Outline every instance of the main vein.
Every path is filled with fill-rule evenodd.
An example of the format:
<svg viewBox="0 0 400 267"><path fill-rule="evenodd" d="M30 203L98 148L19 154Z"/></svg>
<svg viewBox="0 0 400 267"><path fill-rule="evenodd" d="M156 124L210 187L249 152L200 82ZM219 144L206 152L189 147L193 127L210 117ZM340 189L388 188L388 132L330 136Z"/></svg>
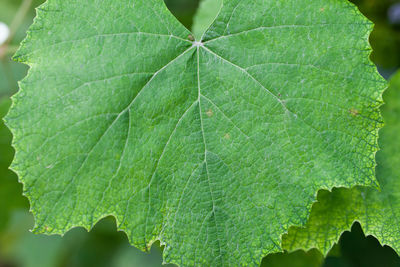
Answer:
<svg viewBox="0 0 400 267"><path fill-rule="evenodd" d="M201 104L201 95L200 74L200 56L199 45L197 48L197 62L198 94L199 114L200 116L201 130L203 138L204 146L204 161L206 169L207 179L211 198L212 202L212 211L217 235L219 231L218 232L218 227L215 208L216 208L214 196L211 185L207 159L207 146L204 129ZM221 243L218 237L218 235L217 238L219 250L219 253L221 257L222 264L220 265L223 265L223 260L221 248Z"/></svg>

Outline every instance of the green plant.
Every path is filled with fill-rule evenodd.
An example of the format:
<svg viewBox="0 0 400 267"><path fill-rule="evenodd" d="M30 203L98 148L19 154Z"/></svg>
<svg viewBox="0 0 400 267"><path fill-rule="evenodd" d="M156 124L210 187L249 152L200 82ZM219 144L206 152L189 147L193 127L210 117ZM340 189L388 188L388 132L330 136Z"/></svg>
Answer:
<svg viewBox="0 0 400 267"><path fill-rule="evenodd" d="M146 251L156 239L165 245L164 255L165 261L185 265L238 265L259 264L263 255L281 250L281 236L293 225L304 225L318 190L343 186L376 185L374 169L378 130L382 125L379 109L385 83L369 60L370 47L367 40L372 26L354 6L345 1L322 0L310 2L305 0L278 1L268 0L251 1L225 0L217 16L203 36L194 36L173 17L161 0L81 1L50 0L38 9L38 15L15 59L32 66L29 74L20 84L20 92L13 97L13 106L5 121L13 131L16 156L12 168L18 173L35 215L37 232L62 233L75 226L90 228L100 219L108 215L115 216L119 228L126 232L132 244Z"/></svg>
<svg viewBox="0 0 400 267"><path fill-rule="evenodd" d="M382 109L387 126L381 130L380 143L381 150L377 155L377 177L380 184L380 190L372 188L356 187L351 189L339 188L332 192L320 191L318 201L314 206L305 228L299 229L293 228L290 233L284 240L284 247L290 250L298 248L306 249L315 247L324 252L328 251L344 231L349 230L354 221L359 221L366 234L376 236L381 243L390 246L400 253L400 233L399 229L400 199L400 156L400 141L399 137L400 123L400 72L391 79L390 87L384 96L385 104Z"/></svg>

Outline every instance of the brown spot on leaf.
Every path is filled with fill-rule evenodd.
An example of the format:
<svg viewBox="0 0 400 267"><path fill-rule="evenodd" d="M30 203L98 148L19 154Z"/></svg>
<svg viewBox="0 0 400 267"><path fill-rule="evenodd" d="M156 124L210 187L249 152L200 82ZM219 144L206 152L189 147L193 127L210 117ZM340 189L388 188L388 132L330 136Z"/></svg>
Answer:
<svg viewBox="0 0 400 267"><path fill-rule="evenodd" d="M214 114L212 110L210 108L206 113L206 114L208 117L212 117Z"/></svg>
<svg viewBox="0 0 400 267"><path fill-rule="evenodd" d="M357 109L353 108L352 107L349 111L350 114L355 117L356 115L357 117L360 113Z"/></svg>
<svg viewBox="0 0 400 267"><path fill-rule="evenodd" d="M189 33L188 38L190 41L195 41L195 39L193 35L191 33L190 35Z"/></svg>
<svg viewBox="0 0 400 267"><path fill-rule="evenodd" d="M225 139L229 140L231 137L229 133L226 133L224 136Z"/></svg>

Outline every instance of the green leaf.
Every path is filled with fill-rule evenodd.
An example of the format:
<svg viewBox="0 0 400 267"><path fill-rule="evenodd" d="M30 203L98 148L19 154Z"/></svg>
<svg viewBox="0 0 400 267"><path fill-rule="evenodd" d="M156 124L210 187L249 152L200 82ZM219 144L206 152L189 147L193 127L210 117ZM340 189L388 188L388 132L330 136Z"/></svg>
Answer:
<svg viewBox="0 0 400 267"><path fill-rule="evenodd" d="M40 7L34 24L15 58L32 66L29 74L20 84L21 90L13 99L13 106L6 120L13 132L16 155L13 167L24 184L24 192L30 200L35 219L37 232L62 233L75 226L90 228L105 215L114 215L119 229L126 232L132 244L146 251L158 239L164 247L164 261L185 265L202 265L221 266L259 264L263 255L280 251L281 236L292 225L304 225L318 189L330 189L335 186L375 185L374 171L378 129L382 126L379 108L385 83L369 60L370 47L367 40L372 25L347 1L263 0L249 1L225 0L218 16L205 34L201 43L189 41L191 33L178 22L161 0L81 1L52 0Z"/></svg>
<svg viewBox="0 0 400 267"><path fill-rule="evenodd" d="M326 253L339 238L344 231L349 230L354 221L360 222L366 235L373 235L384 245L389 245L398 253L400 253L400 226L399 222L400 212L400 135L400 72L391 79L390 87L384 96L385 103L382 110L386 125L381 131L379 144L382 150L377 153L377 178L381 186L381 191L371 188L356 187L352 189L335 189L331 192L321 191L318 196L318 202L313 205L312 212L305 228L291 228L288 235L284 236L283 245L285 249L292 250L301 248L306 249L315 247Z"/></svg>
<svg viewBox="0 0 400 267"><path fill-rule="evenodd" d="M192 31L197 40L201 40L201 37L210 26L211 25L218 14L221 8L222 4L222 0L205 0L201 1L198 9L197 12L194 17L193 22Z"/></svg>

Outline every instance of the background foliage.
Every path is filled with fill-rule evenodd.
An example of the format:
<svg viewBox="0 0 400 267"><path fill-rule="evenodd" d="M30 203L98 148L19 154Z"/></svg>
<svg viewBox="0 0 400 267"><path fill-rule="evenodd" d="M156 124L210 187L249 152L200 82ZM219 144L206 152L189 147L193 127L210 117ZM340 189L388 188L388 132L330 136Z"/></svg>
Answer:
<svg viewBox="0 0 400 267"><path fill-rule="evenodd" d="M74 229L67 233L64 237L56 236L35 235L29 232L33 224L33 219L29 212L29 205L27 200L21 195L22 189L15 174L7 169L13 157L13 150L10 145L11 135L6 127L0 121L0 266L115 266L161 266L161 248L157 244L153 245L152 251L148 254L143 253L129 245L125 234L116 231L115 222L112 218L107 218L98 223L90 233L80 228ZM355 223L352 228L351 232L345 232L338 243L329 253L325 260L320 252L314 249L307 252L301 251L274 254L264 258L262 266L400 266L400 258L389 246L382 247L376 239L370 236L365 237L359 224ZM10 61L10 57L15 51L32 21L35 14L34 7L39 5L44 0L0 0L0 21L9 25L15 33L5 52L0 50L0 117L4 116L10 104L9 97L17 91L17 81L24 77L27 71L27 66ZM377 24L370 38L374 51L371 58L376 63L384 77L388 78L400 67L400 20L393 15L393 7L400 2L392 0L353 0L364 14ZM193 22L192 18L199 4L199 0L164 0L171 10L184 25L190 28ZM27 2L31 2L25 13L23 7Z"/></svg>

